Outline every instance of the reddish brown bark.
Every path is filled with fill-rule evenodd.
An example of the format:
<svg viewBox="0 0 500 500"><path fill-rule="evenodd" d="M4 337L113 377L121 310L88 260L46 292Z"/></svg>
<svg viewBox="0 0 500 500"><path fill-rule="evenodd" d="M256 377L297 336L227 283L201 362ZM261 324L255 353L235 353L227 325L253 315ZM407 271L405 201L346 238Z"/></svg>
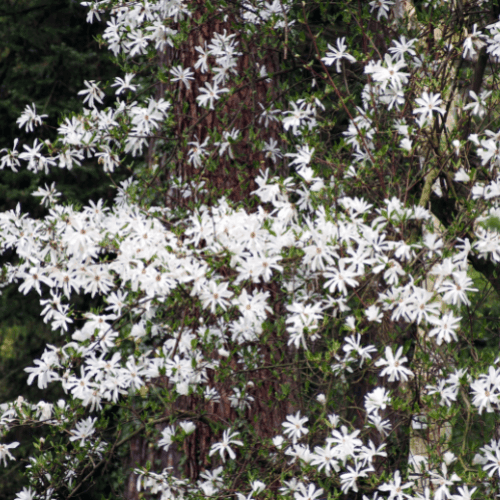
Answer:
<svg viewBox="0 0 500 500"><path fill-rule="evenodd" d="M182 447L171 446L167 453L150 445L151 440L141 436L134 437L130 445L130 468L143 465L148 461L154 465L153 471L160 472L165 468L170 467L175 476L196 479L203 470L221 465L218 456L208 459L211 445L220 440L221 432L214 432L212 426L220 424L227 429L241 415L230 403L235 377L222 381L215 381L215 373L211 372L209 385L216 388L220 396L220 401L207 403L197 396L181 396L175 402L173 412L186 415L186 419L196 423L196 431L184 440ZM261 439L270 439L278 433L282 423L295 408L293 395L284 400L282 393L284 383L294 384L292 374L283 372L275 378L268 369L248 370L247 379L253 383L246 392L255 399L244 412L244 418L251 426L256 436ZM124 499L133 500L138 498L135 475L130 473ZM264 348L264 366L272 365L271 354L274 348L274 355L279 357L276 347ZM270 339L270 346L280 345L276 339ZM237 364L232 362L235 375L239 371ZM166 425L158 425L156 430L161 431ZM162 383L171 389L167 380ZM290 350L287 357L292 357ZM253 454L251 449L248 454Z"/></svg>
<svg viewBox="0 0 500 500"><path fill-rule="evenodd" d="M157 98L164 97L165 91L176 96L171 112L176 124L172 132L176 142L176 153L168 157L159 157L160 183L168 183L171 176L179 176L187 182L204 180L208 194L206 201L217 199L223 194L235 201L243 200L256 187L254 179L262 167L274 167L271 160L266 158L257 143L272 138L279 141L278 122L271 122L267 129L257 123L262 110L260 103L265 109L278 98L274 84L259 75L260 66L264 66L269 74L279 72L279 58L276 52L259 46L258 40L247 40L237 32L238 51L244 53L239 58L237 73L246 77L236 84L234 75L225 87L237 89L230 97L223 96L213 110L201 108L196 101L201 86L213 80L209 73L204 74L193 68L199 56L194 47L209 44L215 33L232 33L237 14L229 12L225 21L220 20L220 14L200 24L200 19L207 14L204 0L195 0L196 9L192 18L192 28L186 42L177 50L169 49L159 56L158 63L168 69L178 64L195 72L195 78L188 89L184 84L158 84ZM176 475L196 479L207 466L210 446L221 437L214 434L209 423L223 422L226 428L238 415L228 400L235 381L216 382L212 373L212 384L222 397L219 403L206 403L196 397L179 397L175 405L175 411L181 410L197 416L196 431L184 441L182 451L171 447L168 453L151 448L144 437L137 436L130 444L130 467L149 462L155 465L153 470L160 471L166 467L172 467ZM292 383L290 375L275 379L268 370L258 370L250 376L255 386L247 392L254 398L251 408L246 411L246 419L251 423L257 436L267 438L274 436L285 418L294 409L291 398L282 404L279 397L284 382ZM217 169L196 168L188 162L189 142L197 140L202 144L206 137L211 138L209 153L217 162ZM233 146L234 160L227 155L220 158L213 144L215 134L230 130L234 127L240 130L240 136ZM124 499L137 500L136 478L132 473L129 478ZM271 341L264 354L265 363L271 365L271 352L276 342ZM166 200L167 205L182 202L180 198L171 199L171 192ZM152 143L149 157L158 156ZM181 467L181 455L188 458ZM218 461L215 456L212 465Z"/></svg>
<svg viewBox="0 0 500 500"><path fill-rule="evenodd" d="M181 83L159 85L159 97L164 97L165 91L176 96L171 113L176 124L174 132L177 150L174 158L161 158L160 164L165 182L173 174L188 182L204 180L209 200L225 195L234 201L243 200L255 187L254 178L262 167L275 167L258 146L259 141L279 138L277 122L273 122L266 128L258 123L258 118L262 111L260 104L266 108L278 98L277 91L273 83L259 74L261 66L265 67L268 74L279 72L279 56L277 51L260 46L257 40L246 40L242 34L234 31L233 26L237 24L236 14L228 11L226 20L222 22L220 13L217 17L209 17L208 21L198 24L203 16L208 15L204 0L195 0L196 9L192 17L192 27L187 41L177 50L169 48L165 53L160 55L159 62L167 69L180 64L184 68L191 68L194 72L194 80L190 82L190 89ZM224 94L220 101L216 101L214 111L198 106L196 98L200 94L199 90L207 82L212 82L211 73L203 73L194 67L199 57L196 47L208 45L216 33L235 33L239 51L243 54L238 58L237 73L223 86L235 90L232 95ZM197 140L202 144L207 137L212 138L209 142L209 154L201 168L196 168L188 162L189 142ZM234 128L240 130L240 136L232 147L234 160L227 153L219 157L218 148L213 145L216 135ZM208 159L216 161L216 168L207 169ZM209 59L213 65L214 58Z"/></svg>

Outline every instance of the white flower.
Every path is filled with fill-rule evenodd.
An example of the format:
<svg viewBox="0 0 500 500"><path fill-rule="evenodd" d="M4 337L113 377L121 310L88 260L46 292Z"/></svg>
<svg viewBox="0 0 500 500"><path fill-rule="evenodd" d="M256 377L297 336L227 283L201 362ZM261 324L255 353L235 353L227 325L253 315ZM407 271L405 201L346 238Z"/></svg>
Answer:
<svg viewBox="0 0 500 500"><path fill-rule="evenodd" d="M121 95L125 90L129 90L135 92L138 86L130 84L135 75L134 73L126 73L124 79L119 77L115 78L115 82L110 86L114 87L118 87L116 91L116 95Z"/></svg>
<svg viewBox="0 0 500 500"><path fill-rule="evenodd" d="M403 490L413 487L414 482L409 482L401 485L401 479L399 469L394 473L394 477L392 482L384 484L378 488L381 491L385 491L389 492L388 500L392 500L394 497L398 500L402 500L404 498L411 498L411 495L404 493Z"/></svg>
<svg viewBox="0 0 500 500"><path fill-rule="evenodd" d="M425 289L418 287L414 287L413 293L409 299L408 303L411 310L409 313L412 320L417 322L419 325L423 320L429 322L439 314L440 307L438 302L433 300L433 294Z"/></svg>
<svg viewBox="0 0 500 500"><path fill-rule="evenodd" d="M356 482L358 478L367 477L368 472L372 472L375 470L370 466L362 470L363 463L355 461L354 462L354 468L350 466L347 466L347 470L350 471L340 475L341 483L341 489L345 494L352 489L354 492L358 492L358 488Z"/></svg>
<svg viewBox="0 0 500 500"><path fill-rule="evenodd" d="M125 47L129 50L129 54L130 56L146 54L149 41L149 37L140 29L135 29L128 34L129 41L125 43Z"/></svg>
<svg viewBox="0 0 500 500"><path fill-rule="evenodd" d="M341 426L340 430L336 429L332 431L332 437L326 439L327 444L337 445L335 447L338 459L345 462L348 458L356 455L359 449L363 444L361 440L357 437L360 433L360 430L356 430L350 433L346 426Z"/></svg>
<svg viewBox="0 0 500 500"><path fill-rule="evenodd" d="M389 375L389 382L399 381L400 379L404 382L408 381L408 378L413 376L413 372L402 365L408 360L406 356L402 357L403 348L401 345L394 356L391 347L386 347L385 352L386 359L379 359L375 364L376 367L385 366L385 368L378 374L381 376Z"/></svg>
<svg viewBox="0 0 500 500"><path fill-rule="evenodd" d="M350 62L355 63L356 59L351 55L346 52L347 47L345 43L345 37L336 39L337 48L336 48L329 44L328 45L329 52L326 52L326 57L320 59L327 65L336 64L336 71L340 74L340 63L342 59L346 59Z"/></svg>
<svg viewBox="0 0 500 500"><path fill-rule="evenodd" d="M99 89L99 86L92 79L91 81L84 81L84 83L87 88L79 92L78 91L78 95L84 95L84 103L88 103L90 107L95 108L94 100L95 101L101 104L103 103L102 99L105 95L103 91Z"/></svg>
<svg viewBox="0 0 500 500"><path fill-rule="evenodd" d="M373 322L381 323L381 322L383 318L383 313L381 312L379 307L375 305L372 305L365 310L365 314L368 321Z"/></svg>
<svg viewBox="0 0 500 500"><path fill-rule="evenodd" d="M391 399L386 391L384 387L377 387L370 393L365 396L365 406L367 413L377 412L380 410L384 410L391 401Z"/></svg>
<svg viewBox="0 0 500 500"><path fill-rule="evenodd" d="M496 472L500 477L500 451L499 447L497 443L493 441L494 446L488 445L481 449L485 453L485 457L479 457L477 463L483 464L483 469L488 472L488 474L491 478Z"/></svg>
<svg viewBox="0 0 500 500"><path fill-rule="evenodd" d="M168 451L169 448L173 441L173 437L175 434L175 430L173 426L170 426L165 428L162 432L162 437L163 438L158 441L158 446L163 447L164 451Z"/></svg>
<svg viewBox="0 0 500 500"><path fill-rule="evenodd" d="M311 104L307 104L304 100L298 100L297 103L293 102L290 103L294 109L291 111L285 111L284 114L287 115L283 120L283 126L286 132L291 128L294 135L300 135L299 127L303 125L309 125L311 129L316 124L316 120L314 118L314 110Z"/></svg>
<svg viewBox="0 0 500 500"><path fill-rule="evenodd" d="M239 446L243 446L243 442L238 440L233 439L238 436L239 436L239 432L231 432L231 429L228 429L223 432L223 437L221 442L216 443L212 445L208 456L212 456L214 453L219 452L222 460L224 463L226 459L225 455L227 451L230 458L233 459L237 456L230 446L231 445Z"/></svg>
<svg viewBox="0 0 500 500"><path fill-rule="evenodd" d="M469 490L469 487L465 485L466 486L460 487L458 487L458 494L454 495L453 494L451 498L454 500L471 500L474 493L477 489L476 487L473 488Z"/></svg>
<svg viewBox="0 0 500 500"><path fill-rule="evenodd" d="M306 167L310 163L312 155L314 154L314 148L310 149L308 145L305 145L297 147L297 153L288 153L284 156L295 158L290 164L290 166L295 165L299 168Z"/></svg>
<svg viewBox="0 0 500 500"><path fill-rule="evenodd" d="M11 449L18 447L20 443L18 442L13 442L9 444L0 444L0 461L3 461L4 466L6 467L7 465L7 458L11 459L12 460L16 460L8 450Z"/></svg>
<svg viewBox="0 0 500 500"><path fill-rule="evenodd" d="M34 126L40 126L42 123L42 119L47 117L49 115L43 114L45 115L37 115L36 106L33 102L31 109L28 104L25 109L21 115L16 121L16 122L21 129L24 125L26 131L32 132Z"/></svg>
<svg viewBox="0 0 500 500"><path fill-rule="evenodd" d="M76 429L71 431L72 436L68 440L73 441L80 440L80 446L84 445L86 440L92 435L93 435L95 431L94 426L98 418L94 417L95 418L88 417L87 419L79 421L76 425Z"/></svg>
<svg viewBox="0 0 500 500"><path fill-rule="evenodd" d="M375 415L369 415L368 419L370 423L371 424L377 429L380 434L384 437L388 435L392 428L392 426L389 420L383 420L381 416L377 414L373 414Z"/></svg>
<svg viewBox="0 0 500 500"><path fill-rule="evenodd" d="M54 283L51 279L44 275L45 271L41 268L37 267L33 267L29 269L29 273L20 273L19 277L24 278L24 283L19 287L19 291L25 294L25 295L34 287L37 292L41 295L42 294L41 287L42 282L49 287L53 287Z"/></svg>
<svg viewBox="0 0 500 500"><path fill-rule="evenodd" d="M221 475L224 470L223 466L219 466L212 471L207 470L201 473L200 474L200 478L204 480L204 483L200 484L207 496L211 496L215 493L222 487L224 483Z"/></svg>
<svg viewBox="0 0 500 500"><path fill-rule="evenodd" d="M438 292L440 293L444 293L443 297L443 301L449 304L460 306L461 304L470 305L470 301L467 295L467 292L474 292L478 291L476 288L472 287L473 283L472 279L468 277L466 271L457 271L452 273L453 281L448 279L439 287Z"/></svg>
<svg viewBox="0 0 500 500"><path fill-rule="evenodd" d="M388 14L390 11L390 6L394 5L394 2L391 0L374 0L369 3L371 8L369 12L372 12L376 9L378 9L377 16L377 20L380 20L382 18L388 18Z"/></svg>
<svg viewBox="0 0 500 500"><path fill-rule="evenodd" d="M461 481L461 478L456 474L454 472L448 480L448 472L446 463L442 463L441 467L442 471L442 474L438 474L434 472L430 471L430 475L434 477L431 480L433 485L437 486L434 492L434 500L445 500L451 497L449 488L453 486L453 483Z"/></svg>
<svg viewBox="0 0 500 500"><path fill-rule="evenodd" d="M439 93L438 94L430 93L424 91L421 97L415 100L417 104L421 106L421 107L414 109L413 114L420 114L421 119L427 118L432 119L432 113L435 112L439 113L444 116L445 110L438 106L443 103Z"/></svg>
<svg viewBox="0 0 500 500"><path fill-rule="evenodd" d="M330 475L332 469L338 472L340 468L336 459L338 455L336 448L331 444L327 444L325 448L315 447L313 456L310 464L318 466L318 471L322 471L324 468L324 472L326 475Z"/></svg>
<svg viewBox="0 0 500 500"><path fill-rule="evenodd" d="M270 122L278 121L278 117L280 110L274 108L274 103L272 103L265 108L260 102L258 103L262 111L259 116L258 123L261 124L264 122L264 128L268 128ZM270 141L275 141L271 137Z"/></svg>
<svg viewBox="0 0 500 500"><path fill-rule="evenodd" d="M474 406L478 407L478 412L480 416L485 408L488 413L492 413L494 409L493 405L497 405L499 401L499 395L496 386L496 382L490 380L487 378L480 379L474 382L470 385L471 391L473 394L473 401ZM495 372L491 366L489 369Z"/></svg>
<svg viewBox="0 0 500 500"><path fill-rule="evenodd" d="M252 396L247 394L239 388L233 388L233 394L229 395L229 399L231 407L241 409L239 410L244 410L251 407L251 403L255 400Z"/></svg>
<svg viewBox="0 0 500 500"><path fill-rule="evenodd" d="M403 35L401 35L399 41L393 40L394 47L390 47L388 51L394 54L402 60L406 54L413 55L411 56L416 56L416 51L412 48L417 39L406 40L406 37Z"/></svg>
<svg viewBox="0 0 500 500"><path fill-rule="evenodd" d="M229 132L225 130L222 134L222 141L214 142L214 146L219 146L219 156L221 156L227 151L230 158L234 160L233 150L232 152L231 144L235 142L238 139L240 132L239 130L233 127L233 129Z"/></svg>
<svg viewBox="0 0 500 500"><path fill-rule="evenodd" d="M434 317L430 318L430 323L437 326L429 332L429 337L437 336L436 341L437 345L442 345L443 340L447 343L451 343L451 340L457 341L458 339L455 331L460 323L461 317L455 318L452 312L444 313L441 318L436 318Z"/></svg>
<svg viewBox="0 0 500 500"><path fill-rule="evenodd" d="M283 436L279 435L277 436L275 436L272 440L273 444L276 448L281 449L283 445L284 441L284 440Z"/></svg>
<svg viewBox="0 0 500 500"><path fill-rule="evenodd" d="M341 260L338 268L332 267L328 267L324 275L327 280L323 286L329 289L330 293L334 293L336 289L344 295L348 294L347 286L354 287L359 283L353 278L359 275L357 273L353 272L351 268L345 268L345 261Z"/></svg>
<svg viewBox="0 0 500 500"><path fill-rule="evenodd" d="M57 192L55 188L56 185L54 181L49 188L45 183L45 189L40 187L32 193L32 196L42 197L40 203L45 206L49 206L57 201L56 198L61 196L61 193Z"/></svg>
<svg viewBox="0 0 500 500"><path fill-rule="evenodd" d="M252 491L256 494L258 494L262 492L266 489L266 484L261 481L255 480L256 481L252 481L251 485Z"/></svg>
<svg viewBox="0 0 500 500"><path fill-rule="evenodd" d="M13 500L34 500L35 498L35 492L30 489L32 488L26 488L24 487L22 491L17 493L17 497Z"/></svg>
<svg viewBox="0 0 500 500"><path fill-rule="evenodd" d="M365 68L365 73L370 74L375 82L380 82L382 90L385 90L390 83L393 89L398 90L402 88L408 81L408 73L402 71L400 70L406 66L404 59L393 59L389 54L385 54L384 59L385 66L380 62L368 64Z"/></svg>
<svg viewBox="0 0 500 500"><path fill-rule="evenodd" d="M228 283L224 282L218 285L215 281L211 280L207 286L203 287L202 291L200 294L200 299L202 302L204 308L210 308L211 312L215 314L216 306L220 306L224 310L226 310L228 305L230 304L228 300L233 294L232 292L227 290Z"/></svg>
<svg viewBox="0 0 500 500"><path fill-rule="evenodd" d="M326 399L325 395L321 393L316 396L316 400L321 404L325 404L326 403Z"/></svg>
<svg viewBox="0 0 500 500"><path fill-rule="evenodd" d="M225 88L219 89L216 82L212 85L206 81L204 89L203 87L199 89L202 94L197 97L198 104L203 107L208 103L209 105L209 109L214 110L214 101L220 99L222 93L229 92L229 89Z"/></svg>
<svg viewBox="0 0 500 500"><path fill-rule="evenodd" d="M205 156L207 152L205 148L208 144L208 136L201 145L197 136L195 136L196 140L187 144L192 146L188 153L188 161L193 164L196 168L200 168L202 165L202 160L204 156Z"/></svg>
<svg viewBox="0 0 500 500"><path fill-rule="evenodd" d="M193 422L189 421L182 421L178 423L180 424L179 425L187 435L191 434L196 430L196 426Z"/></svg>
<svg viewBox="0 0 500 500"><path fill-rule="evenodd" d="M296 415L287 415L287 421L281 425L285 428L284 432L288 437L292 438L294 443L304 435L310 431L303 425L308 421L308 417L300 417L300 411L298 411Z"/></svg>
<svg viewBox="0 0 500 500"><path fill-rule="evenodd" d="M200 69L201 73L205 73L208 72L208 58L211 54L210 50L207 49L207 45L206 40L204 46L196 46L195 49L200 55L194 67L196 69Z"/></svg>
<svg viewBox="0 0 500 500"><path fill-rule="evenodd" d="M471 58L477 54L475 48L481 48L486 44L483 40L487 38L482 32L477 30L477 24L474 24L473 27L472 32L468 34L463 43L464 48L463 55L464 58Z"/></svg>
<svg viewBox="0 0 500 500"><path fill-rule="evenodd" d="M320 488L316 490L316 486L313 484L309 484L308 488L302 483L300 483L298 489L294 494L295 500L314 500L323 494L324 490Z"/></svg>
<svg viewBox="0 0 500 500"><path fill-rule="evenodd" d="M340 418L338 415L334 414L329 414L328 416L328 420L331 427L334 429L338 426L340 422Z"/></svg>
<svg viewBox="0 0 500 500"><path fill-rule="evenodd" d="M19 153L16 149L19 141L20 140L16 138L12 149L3 148L0 153L6 153L0 160L0 170L2 170L7 166L17 173L17 167L21 166L19 159Z"/></svg>
<svg viewBox="0 0 500 500"><path fill-rule="evenodd" d="M403 138L400 143L399 146L401 149L404 149L410 152L412 152L411 151L413 147L412 141L408 138Z"/></svg>
<svg viewBox="0 0 500 500"><path fill-rule="evenodd" d="M465 171L464 167L460 167L458 171L456 172L454 176L454 180L457 182L470 182L470 175Z"/></svg>
<svg viewBox="0 0 500 500"><path fill-rule="evenodd" d="M170 69L170 73L175 77L170 79L173 82L181 81L185 85L187 89L190 89L190 80L194 80L193 73L190 68L183 68L179 65Z"/></svg>

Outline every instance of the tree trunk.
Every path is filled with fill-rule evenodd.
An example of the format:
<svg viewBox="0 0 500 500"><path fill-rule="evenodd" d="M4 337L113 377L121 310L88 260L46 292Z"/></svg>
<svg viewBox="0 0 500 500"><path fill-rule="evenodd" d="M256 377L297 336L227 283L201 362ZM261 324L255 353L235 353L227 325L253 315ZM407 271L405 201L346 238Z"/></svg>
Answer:
<svg viewBox="0 0 500 500"><path fill-rule="evenodd" d="M194 80L190 81L190 87L178 82L158 85L158 97L164 97L165 91L177 95L171 113L176 124L171 132L174 137L174 153L169 155L158 154L163 186L172 181L172 176L179 177L193 186L203 180L208 193L203 199L207 201L217 199L223 195L236 202L248 197L250 192L256 188L254 178L262 168L274 166L272 160L266 156L261 147L265 140L271 138L279 142L280 123L272 121L267 128L259 124L259 115L279 98L276 88L268 78L260 75L263 67L267 75L277 73L280 69L279 52L275 49L262 47L256 42L257 36L250 38L235 30L234 26L242 25L238 18L237 6L222 20L209 14L203 0L195 0L196 10L192 15L191 26L186 42L178 49L169 48L159 56L159 62L167 71L177 65L194 70ZM235 71L228 82L218 86L231 89L231 93L222 95L222 99L215 102L213 110L198 106L196 99L206 82L213 83L211 72L204 73L194 67L200 55L195 48L208 46L215 34L234 33L240 55ZM239 129L240 135L231 147L234 159L227 152L219 157L218 148L213 143L221 140L222 132L229 132L234 128ZM198 141L201 145L208 138L207 155L198 167L189 162L188 153L191 148L189 142ZM165 201L168 206L173 201L169 196ZM212 67L215 58L209 57ZM176 203L183 202L178 198L174 198Z"/></svg>
<svg viewBox="0 0 500 500"><path fill-rule="evenodd" d="M254 39L248 39L231 27L238 24L238 12L229 12L225 21L210 15L203 0L195 0L196 9L191 18L191 27L186 41L176 50L169 48L158 56L158 64L165 67L165 72L178 65L194 70L194 77L188 89L183 83L157 83L157 98L164 97L165 91L177 97L170 111L175 124L170 132L174 139L174 147L167 153L161 152L156 139L149 145L149 165L157 164L159 171L158 180L159 186L171 186L173 176L189 182L194 193L197 182L204 181L207 192L202 199L208 203L224 195L234 202L250 198L250 192L256 188L255 177L262 168L275 166L262 150L264 140L274 139L279 143L280 122L271 121L267 128L257 122L260 114L279 98L276 87L260 72L263 66L268 75L280 71L278 50L262 48ZM152 470L159 471L171 466L174 475L196 479L208 464L207 458L211 445L221 438L211 430L210 423L233 422L238 415L230 403L232 380L216 381L212 372L210 385L218 390L221 401L208 403L196 396L180 396L175 403L175 411L185 411L196 424L196 431L185 439L181 450L172 445L167 453L150 446L146 437L138 436L131 441L129 465L131 469L148 461L154 464ZM206 82L213 82L210 72L204 74L194 68L199 56L195 47L209 45L215 33L234 33L242 56L238 58L237 73L223 86L234 90L231 95L224 94L213 110L200 107L195 99ZM263 369L250 374L254 385L249 387L248 392L255 400L245 412L245 418L250 422L257 436L264 439L275 435L282 422L294 409L292 398L280 402L283 382L293 386L293 376L289 373L275 379L270 371ZM213 143L220 140L221 134L234 128L240 131L239 137L231 146L234 158L226 154L219 156L218 149ZM197 141L201 144L208 138L207 154L200 167L190 163L188 157L190 142ZM271 358L278 356L290 361L295 351L291 349L284 354L277 347L276 339L270 339L264 349L264 365L272 365ZM130 473L124 498L128 500L138 499L135 474ZM187 202L174 190L169 190L164 199L166 207ZM270 292L276 297L280 292L270 287ZM166 426L157 425L159 432ZM274 311L278 315L286 311Z"/></svg>

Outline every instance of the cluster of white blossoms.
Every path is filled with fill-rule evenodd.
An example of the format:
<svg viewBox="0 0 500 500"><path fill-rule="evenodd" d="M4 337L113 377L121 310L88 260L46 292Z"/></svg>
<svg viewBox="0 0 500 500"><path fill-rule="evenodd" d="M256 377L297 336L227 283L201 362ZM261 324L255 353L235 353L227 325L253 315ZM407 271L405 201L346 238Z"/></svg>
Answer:
<svg viewBox="0 0 500 500"><path fill-rule="evenodd" d="M395 400L415 382L427 406L435 404L445 417L460 397L474 414L500 412L500 360L476 373L437 361L443 348L459 341L463 311L478 290L472 278L469 257L495 263L500 261L499 232L474 223L466 238L451 237L435 227L435 218L428 208L387 197L378 206L346 193L346 185L362 180L362 169L374 161L377 134L396 134L403 157L419 153L432 130L443 123L447 111L443 96L429 88L416 95L405 92L412 78L428 76L429 66L417 53L417 40L400 37L381 58L366 62L363 69L369 80L360 95L362 103L342 134L353 158L342 174L327 178L317 172L312 134L323 118L324 106L318 99L294 99L284 112L269 104L258 118L263 128L279 120L295 147L284 150L273 136L261 148L274 163L289 157L292 172L280 177L264 169L255 179L260 206L250 209L221 197L214 204L197 203L196 208L180 217L176 207L147 206L131 193L141 189L132 179L122 183L112 207L100 201L81 208L58 204L56 185L33 192L48 209L48 216L35 220L20 208L0 214L0 249L15 251L20 262L6 265L6 281L17 285L22 294L39 294L43 321L62 334L60 346L49 345L27 370L28 382L42 389L59 383L67 397L55 405L18 401L0 406L0 438L20 422L59 426L67 431L69 441L99 460L112 446L100 437L105 424L97 418L105 405L118 404L147 391L160 377L168 377L171 397L197 395L214 405L222 400L212 374L220 369L250 372L264 360L260 341L279 315L286 348L312 361L333 320L339 332L322 368L340 388L353 372L373 374L375 381L361 396L355 423L330 411L323 395L326 413L313 422L302 410L289 413L269 445L275 458L284 456L294 477L283 475L278 491L297 500L314 500L327 494L321 486L323 478L336 478L340 493L357 492L362 481L375 485L364 498L466 500L476 491L452 470L456 461L452 456L420 457L431 488L421 492L414 481L405 482L397 469L390 479L381 466L394 425ZM81 116L64 119L59 128L59 147L35 140L32 146L1 151L0 168L49 173L52 167L69 168L92 159L109 174L119 168L125 154L140 157L168 118L172 102L146 94L134 72L114 81L116 102L105 106L106 95L97 82L89 81L80 93L87 107ZM104 36L110 50L133 64L134 58L175 46L178 30L168 27L191 17L190 7L180 0L107 1L85 1L91 23L111 8ZM201 114L214 110L230 92L244 49L236 33L222 32L195 48L198 62L191 68L176 64L165 73L171 82L192 89L196 74L208 77L195 98ZM137 469L137 487L166 500L190 495L213 496L231 486L231 465L246 446L244 432L227 421L219 439L207 452L220 466L205 470L195 482L180 478L168 471ZM467 138L490 175L488 183L474 183L474 173L464 164L453 181L470 189L472 201L481 201L481 220L497 217L500 192L500 133L486 129ZM241 17L254 26L267 23L286 33L294 27L291 1L243 2ZM400 337L383 345L372 333L389 322L400 330L414 326L418 343L430 345L428 356L440 366L423 382L415 356ZM211 154L234 156L231 146L243 133L232 126L217 142L207 138L191 141L187 162L201 169ZM255 382L250 378L229 388L227 397L234 412L250 411L256 404ZM164 428L156 445L166 451L197 430L197 421L182 419ZM321 62L341 73L345 64L356 64L344 37L326 50ZM490 476L500 476L500 444L494 440L485 445L474 461ZM485 35L475 30L464 46L469 56L485 42L492 55L497 55L498 22ZM477 102L453 110L456 114L484 116L490 93L470 94ZM236 493L240 500L258 498L268 485L263 476ZM102 301L100 310L76 312L72 300L81 294ZM43 122L34 105L26 109L17 124L31 131ZM390 15L394 2L384 0L368 4L382 21ZM0 462L13 460L18 441L0 445ZM49 488L42 496L27 488L18 494L17 500L51 499ZM425 234L417 241L404 237L406 225L422 226ZM69 481L80 467L77 458L66 463ZM379 112L389 117L383 133L376 124ZM323 429L313 445L307 441L313 427ZM197 200L192 186L184 186L183 197ZM400 118L398 111L409 106L411 119ZM280 292L281 310L277 305L275 283ZM74 408L82 410L75 421Z"/></svg>

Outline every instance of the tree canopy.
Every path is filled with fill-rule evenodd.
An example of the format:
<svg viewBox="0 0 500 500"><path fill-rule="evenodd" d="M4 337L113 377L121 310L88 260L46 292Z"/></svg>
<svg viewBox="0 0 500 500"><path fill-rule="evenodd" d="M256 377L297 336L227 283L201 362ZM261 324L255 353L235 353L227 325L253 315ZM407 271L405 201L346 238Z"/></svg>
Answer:
<svg viewBox="0 0 500 500"><path fill-rule="evenodd" d="M86 78L75 91L85 106L57 119L57 136L43 136L52 118L39 102L27 102L16 124L33 139L14 142L0 151L0 169L33 173L40 183L32 194L46 210L31 214L20 204L0 213L0 250L15 257L4 264L2 280L41 302L40 322L58 334L26 370L27 383L57 398L38 401L20 397L0 405L0 463L21 469L26 481L16 500L87 498L213 498L321 500L325 498L459 500L497 496L500 473L500 357L498 340L500 236L500 133L498 67L500 52L500 9L494 0L369 1L223 0L88 0L86 22L103 29L97 40L108 49L121 76ZM77 203L49 179L58 172L72 172L83 165L103 172L114 193L113 199ZM29 459L18 457L20 429L31 429L34 449Z"/></svg>

